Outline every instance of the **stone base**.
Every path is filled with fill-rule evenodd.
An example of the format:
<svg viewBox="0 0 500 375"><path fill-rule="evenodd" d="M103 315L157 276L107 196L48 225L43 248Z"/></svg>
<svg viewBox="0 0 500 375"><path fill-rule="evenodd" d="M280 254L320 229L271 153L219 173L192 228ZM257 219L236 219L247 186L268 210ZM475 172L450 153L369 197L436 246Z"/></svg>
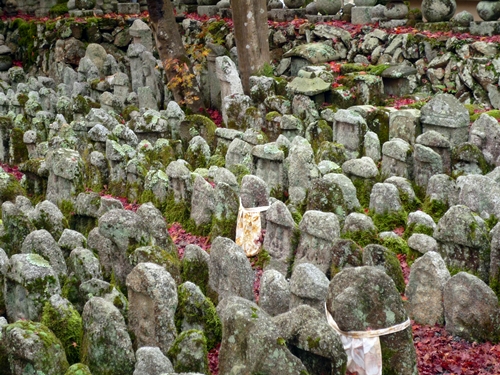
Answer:
<svg viewBox="0 0 500 375"><path fill-rule="evenodd" d="M408 19L394 19L390 20L380 20L379 23L379 27L382 28L388 28L386 29L393 28L403 26L404 26L408 23Z"/></svg>
<svg viewBox="0 0 500 375"><path fill-rule="evenodd" d="M451 31L452 27L450 22L420 22L415 25L415 29L416 28L420 30L425 30L433 32L443 31L444 32Z"/></svg>
<svg viewBox="0 0 500 375"><path fill-rule="evenodd" d="M383 78L384 94L388 96L402 97L403 96L408 95L412 93L412 91L409 80L406 78Z"/></svg>
<svg viewBox="0 0 500 375"><path fill-rule="evenodd" d="M117 6L117 10L118 14L139 14L140 12L140 4L138 3L118 3Z"/></svg>
<svg viewBox="0 0 500 375"><path fill-rule="evenodd" d="M273 9L268 12L268 19L271 19L278 22L291 21L295 19L296 18L304 18L305 16L305 9Z"/></svg>
<svg viewBox="0 0 500 375"><path fill-rule="evenodd" d="M369 6L363 6L357 7L358 6L351 8L351 23L357 25L362 25L374 23L373 22L371 18L371 12L370 12L373 7Z"/></svg>
<svg viewBox="0 0 500 375"><path fill-rule="evenodd" d="M209 17L213 17L217 15L219 10L217 6L213 5L207 5L203 6L198 6L197 11L197 13L201 16L205 15Z"/></svg>
<svg viewBox="0 0 500 375"><path fill-rule="evenodd" d="M98 9L95 9L91 10L75 10L69 11L70 16L73 17L91 17L95 15L96 16L101 16L105 13L102 10Z"/></svg>
<svg viewBox="0 0 500 375"><path fill-rule="evenodd" d="M183 15L182 16L183 18L184 14L185 13L196 13L197 11L198 5L190 5L184 4L180 4L176 6L175 9L177 16Z"/></svg>
<svg viewBox="0 0 500 375"><path fill-rule="evenodd" d="M498 21L483 21L479 22L471 22L470 27L470 33L473 35L489 36L496 35L500 34L500 22Z"/></svg>
<svg viewBox="0 0 500 375"><path fill-rule="evenodd" d="M338 20L342 19L340 15L306 15L305 18L311 23L327 22L329 21Z"/></svg>

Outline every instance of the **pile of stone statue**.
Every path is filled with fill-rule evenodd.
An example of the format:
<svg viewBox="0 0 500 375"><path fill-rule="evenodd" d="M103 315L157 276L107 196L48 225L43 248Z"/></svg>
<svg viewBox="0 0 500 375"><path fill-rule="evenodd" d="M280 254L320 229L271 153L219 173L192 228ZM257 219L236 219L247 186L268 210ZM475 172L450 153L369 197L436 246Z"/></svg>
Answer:
<svg viewBox="0 0 500 375"><path fill-rule="evenodd" d="M223 122L220 128L206 116L185 113L165 89L161 64L154 56L150 29L138 19L126 29L101 31L108 44L124 43L125 55L93 42L84 47L73 28L62 29L65 36L41 46L55 46L41 56L31 74L15 66L0 74L0 160L25 173L20 181L0 168L1 229L0 237L0 370L6 374L209 374L207 352L219 346L219 374L345 374L347 359L340 336L328 323L324 307L343 332L377 330L404 323L409 317L419 324L444 324L449 333L471 341L500 341L500 310L496 293L500 293L500 211L500 124L487 113L474 120L464 103L479 102L498 109L498 45L479 41L469 45L449 39L446 50L373 28L357 41L333 25L304 30L295 44L285 30L272 31L273 42L289 50L278 67L292 78L250 77L250 95L244 94L235 63L227 54L229 48L214 46L202 79L207 101L220 106ZM256 273L242 248L233 241L239 208L270 206L262 216L264 270L257 299L254 289ZM384 371L400 374L418 374L411 327L380 337ZM319 59L323 45L334 57L325 61L367 63L365 54L391 65L384 75L353 74L353 87L332 93L333 73ZM452 82L461 93L433 95L420 109L381 107L372 105L386 94L419 92L421 79L429 79L428 89ZM174 217L195 232L212 235L210 252L188 244L181 259L167 229ZM406 287L395 250L415 258ZM196 39L197 20L184 20L185 38ZM338 38L336 43L301 47L314 38ZM126 209L115 196L141 203L136 211ZM406 227L403 238L394 232L396 226ZM5 32L6 45L15 32ZM116 38L126 30L131 38ZM336 106L321 105L335 99Z"/></svg>

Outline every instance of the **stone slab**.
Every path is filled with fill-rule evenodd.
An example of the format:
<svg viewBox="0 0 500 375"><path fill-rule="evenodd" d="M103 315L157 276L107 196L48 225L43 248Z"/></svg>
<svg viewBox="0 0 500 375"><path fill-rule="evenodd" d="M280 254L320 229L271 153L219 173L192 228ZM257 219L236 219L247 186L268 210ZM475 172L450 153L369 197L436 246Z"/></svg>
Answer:
<svg viewBox="0 0 500 375"><path fill-rule="evenodd" d="M273 9L268 12L268 18L278 22L291 21L295 19L296 18L305 18L305 9Z"/></svg>
<svg viewBox="0 0 500 375"><path fill-rule="evenodd" d="M117 6L117 10L118 14L139 14L140 12L140 4L138 3L118 3Z"/></svg>
<svg viewBox="0 0 500 375"><path fill-rule="evenodd" d="M219 9L217 6L213 5L205 5L203 6L198 6L197 11L200 16L201 16L205 15L209 17L213 17L217 15L219 11Z"/></svg>
<svg viewBox="0 0 500 375"><path fill-rule="evenodd" d="M371 18L371 9L374 8L370 6L364 7L365 6L361 6L359 7L353 7L351 11L351 23L355 25L362 25L369 24L373 23L373 22Z"/></svg>

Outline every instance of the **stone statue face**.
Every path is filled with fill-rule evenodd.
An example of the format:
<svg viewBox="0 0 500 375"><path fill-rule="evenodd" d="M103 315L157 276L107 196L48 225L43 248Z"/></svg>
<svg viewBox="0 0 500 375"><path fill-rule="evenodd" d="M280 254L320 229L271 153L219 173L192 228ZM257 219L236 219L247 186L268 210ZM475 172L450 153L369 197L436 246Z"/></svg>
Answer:
<svg viewBox="0 0 500 375"><path fill-rule="evenodd" d="M144 294L138 293L132 291L129 307L133 307L130 311L130 326L135 333L138 347L147 346L157 346L155 330L155 323L154 304L151 298Z"/></svg>

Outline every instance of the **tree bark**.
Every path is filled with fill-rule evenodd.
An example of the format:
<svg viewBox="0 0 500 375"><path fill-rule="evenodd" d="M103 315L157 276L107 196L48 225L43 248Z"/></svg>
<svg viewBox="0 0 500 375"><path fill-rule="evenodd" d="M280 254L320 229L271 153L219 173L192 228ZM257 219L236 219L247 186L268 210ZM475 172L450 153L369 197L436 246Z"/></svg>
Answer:
<svg viewBox="0 0 500 375"><path fill-rule="evenodd" d="M251 75L263 67L265 63L269 63L270 57L269 50L267 16L267 0L232 0L231 4L234 26L234 31L238 55L238 65L244 91L248 96L250 90L249 83L249 79Z"/></svg>
<svg viewBox="0 0 500 375"><path fill-rule="evenodd" d="M184 104L194 112L198 112L199 109L204 107L197 82L194 76L191 62L185 51L182 40L175 17L173 6L171 0L147 0L149 14L157 49L165 70L168 82L175 99L178 103ZM190 82L188 75L192 75Z"/></svg>

